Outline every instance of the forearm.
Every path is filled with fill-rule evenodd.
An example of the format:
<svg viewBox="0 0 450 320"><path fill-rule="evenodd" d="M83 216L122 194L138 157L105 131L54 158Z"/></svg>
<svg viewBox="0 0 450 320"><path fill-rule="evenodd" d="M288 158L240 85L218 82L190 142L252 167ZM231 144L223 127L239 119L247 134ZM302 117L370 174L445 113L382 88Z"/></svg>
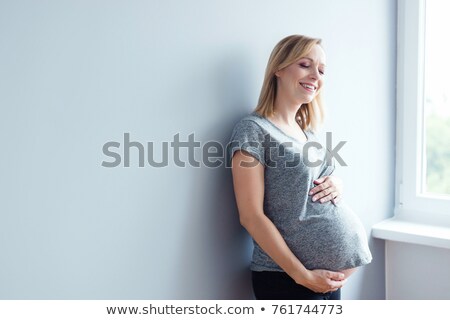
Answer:
<svg viewBox="0 0 450 320"><path fill-rule="evenodd" d="M265 252L292 278L298 283L302 284L305 282L309 272L293 253L288 246L278 230L271 220L261 213L260 215L254 215L251 219L244 222L242 224L247 230L252 237Z"/></svg>

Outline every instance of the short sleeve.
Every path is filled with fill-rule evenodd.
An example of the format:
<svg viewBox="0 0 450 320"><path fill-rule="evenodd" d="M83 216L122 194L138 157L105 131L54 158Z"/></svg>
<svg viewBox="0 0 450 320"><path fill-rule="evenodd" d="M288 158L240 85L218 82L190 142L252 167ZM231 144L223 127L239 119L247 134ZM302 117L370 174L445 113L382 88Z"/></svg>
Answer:
<svg viewBox="0 0 450 320"><path fill-rule="evenodd" d="M240 120L235 126L232 132L231 136L230 141L227 146L227 166L231 168L231 161L233 156L235 152L239 150L243 150L247 152L255 158L262 164L265 166L265 150L264 145L265 137L263 129L255 122L251 120Z"/></svg>

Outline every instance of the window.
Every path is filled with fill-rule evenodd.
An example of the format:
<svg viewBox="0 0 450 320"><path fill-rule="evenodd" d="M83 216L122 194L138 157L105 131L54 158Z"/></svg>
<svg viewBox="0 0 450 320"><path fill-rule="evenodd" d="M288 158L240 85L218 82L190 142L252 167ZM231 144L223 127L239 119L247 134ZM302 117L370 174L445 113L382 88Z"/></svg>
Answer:
<svg viewBox="0 0 450 320"><path fill-rule="evenodd" d="M422 176L422 193L430 195L445 195L450 196L450 78L450 46L446 45L450 23L448 17L450 6L449 0L426 0L425 5L425 35L424 88L424 116L423 120L424 142L422 149L424 153L424 160Z"/></svg>
<svg viewBox="0 0 450 320"><path fill-rule="evenodd" d="M450 55L446 45L446 31L450 26L450 22L447 15L449 6L445 0L398 0L397 92L397 137L396 160L396 201L395 216L419 222L450 226L450 114L450 80Z"/></svg>

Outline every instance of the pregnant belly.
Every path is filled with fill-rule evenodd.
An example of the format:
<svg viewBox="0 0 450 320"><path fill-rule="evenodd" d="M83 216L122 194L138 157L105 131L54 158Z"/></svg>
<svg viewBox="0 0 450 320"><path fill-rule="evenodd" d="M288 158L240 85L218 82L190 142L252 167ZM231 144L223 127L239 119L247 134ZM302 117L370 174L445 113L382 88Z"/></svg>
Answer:
<svg viewBox="0 0 450 320"><path fill-rule="evenodd" d="M343 278L346 279L358 269L356 268L349 268L351 269L339 270L339 271L344 274L345 277Z"/></svg>
<svg viewBox="0 0 450 320"><path fill-rule="evenodd" d="M285 238L288 245L301 262L309 269L323 269L335 271L344 271L349 274L353 272L353 268L364 265L370 262L372 258L367 242L367 237L364 228L359 219L342 199L336 206L330 202L323 203L317 202L312 202L309 197L306 209L306 213L302 216L292 225Z"/></svg>

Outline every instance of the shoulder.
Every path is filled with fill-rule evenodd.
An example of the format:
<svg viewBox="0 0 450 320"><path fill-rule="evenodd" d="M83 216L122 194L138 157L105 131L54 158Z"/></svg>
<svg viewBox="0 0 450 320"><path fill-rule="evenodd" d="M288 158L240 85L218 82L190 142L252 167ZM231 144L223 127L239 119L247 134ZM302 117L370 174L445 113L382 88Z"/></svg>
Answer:
<svg viewBox="0 0 450 320"><path fill-rule="evenodd" d="M252 113L245 116L238 121L234 126L230 140L227 146L229 165L231 167L231 160L235 151L240 150L246 151L264 165L265 165L265 149L264 147L268 132L264 127L264 119Z"/></svg>
<svg viewBox="0 0 450 320"><path fill-rule="evenodd" d="M266 124L263 118L257 114L253 112L249 114L248 114L243 117L236 123L235 124L233 129L233 133L240 133L238 132L247 133L258 133L263 134L267 133L267 129Z"/></svg>
<svg viewBox="0 0 450 320"><path fill-rule="evenodd" d="M237 123L238 124L242 125L253 126L264 127L264 118L255 112L251 112L251 113L246 115L240 119Z"/></svg>

